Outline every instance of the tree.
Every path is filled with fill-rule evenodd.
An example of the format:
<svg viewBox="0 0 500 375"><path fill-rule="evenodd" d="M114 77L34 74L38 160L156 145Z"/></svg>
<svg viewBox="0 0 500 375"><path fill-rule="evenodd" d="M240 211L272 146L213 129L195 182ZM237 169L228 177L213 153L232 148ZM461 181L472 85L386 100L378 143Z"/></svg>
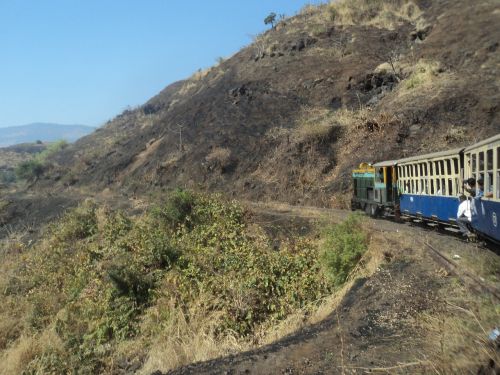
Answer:
<svg viewBox="0 0 500 375"><path fill-rule="evenodd" d="M271 24L272 28L274 28L275 27L276 17L277 16L276 13L272 12L264 19L265 26L266 25Z"/></svg>

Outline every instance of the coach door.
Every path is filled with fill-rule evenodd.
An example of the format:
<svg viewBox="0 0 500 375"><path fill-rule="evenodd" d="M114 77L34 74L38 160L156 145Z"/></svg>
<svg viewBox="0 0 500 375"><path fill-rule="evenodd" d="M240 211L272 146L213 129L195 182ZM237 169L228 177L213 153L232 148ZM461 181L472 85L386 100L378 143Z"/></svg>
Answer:
<svg viewBox="0 0 500 375"><path fill-rule="evenodd" d="M384 170L385 175L385 179L387 195L387 201L392 203L394 195L393 188L393 171L394 167L385 167Z"/></svg>

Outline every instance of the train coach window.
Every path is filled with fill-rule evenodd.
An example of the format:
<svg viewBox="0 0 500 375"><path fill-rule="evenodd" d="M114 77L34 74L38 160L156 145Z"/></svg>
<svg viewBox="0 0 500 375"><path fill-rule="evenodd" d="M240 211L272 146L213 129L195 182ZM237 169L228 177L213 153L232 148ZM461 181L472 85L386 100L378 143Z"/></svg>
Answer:
<svg viewBox="0 0 500 375"><path fill-rule="evenodd" d="M496 194L496 198L499 199L500 199L500 171L498 171L497 173L497 177Z"/></svg>
<svg viewBox="0 0 500 375"><path fill-rule="evenodd" d="M500 147L498 147L497 150L497 160L496 158L497 164L496 163L497 170L499 170L500 172Z"/></svg>
<svg viewBox="0 0 500 375"><path fill-rule="evenodd" d="M434 180L431 179L430 182L430 194L433 195L434 195Z"/></svg>
<svg viewBox="0 0 500 375"><path fill-rule="evenodd" d="M441 188L442 190L441 195L447 195L446 185L446 181L445 178L442 178L441 181Z"/></svg>
<svg viewBox="0 0 500 375"><path fill-rule="evenodd" d="M484 171L485 167L484 169L485 164L484 157L484 152L479 152L478 158L479 162L479 171Z"/></svg>
<svg viewBox="0 0 500 375"><path fill-rule="evenodd" d="M454 195L453 188L453 184L452 179L448 179L448 195Z"/></svg>
<svg viewBox="0 0 500 375"><path fill-rule="evenodd" d="M447 173L448 175L453 174L451 167L451 160L449 159L446 160L447 169Z"/></svg>
<svg viewBox="0 0 500 375"><path fill-rule="evenodd" d="M454 158L453 160L454 168L454 172L455 174L459 174L460 171L459 167L459 163L457 158Z"/></svg>
<svg viewBox="0 0 500 375"><path fill-rule="evenodd" d="M472 154L471 157L471 169L473 176L476 176L476 172L477 170L476 165L477 167L476 158L476 154Z"/></svg>
<svg viewBox="0 0 500 375"><path fill-rule="evenodd" d="M487 163L486 161L487 169L488 171L493 170L493 150L488 150L486 155Z"/></svg>
<svg viewBox="0 0 500 375"><path fill-rule="evenodd" d="M490 171L486 173L486 179L484 189L485 187L485 192L493 192L493 187L494 183L493 176L493 171Z"/></svg>
<svg viewBox="0 0 500 375"><path fill-rule="evenodd" d="M429 176L432 176L433 174L433 163L431 162L429 162Z"/></svg>
<svg viewBox="0 0 500 375"><path fill-rule="evenodd" d="M493 193L494 191L494 183L493 162L493 150L487 150L486 155L486 169L487 167L486 175L485 188L485 192Z"/></svg>
<svg viewBox="0 0 500 375"><path fill-rule="evenodd" d="M440 171L440 175L445 175L446 173L444 168L444 164L445 165L443 160L441 160L439 161Z"/></svg>

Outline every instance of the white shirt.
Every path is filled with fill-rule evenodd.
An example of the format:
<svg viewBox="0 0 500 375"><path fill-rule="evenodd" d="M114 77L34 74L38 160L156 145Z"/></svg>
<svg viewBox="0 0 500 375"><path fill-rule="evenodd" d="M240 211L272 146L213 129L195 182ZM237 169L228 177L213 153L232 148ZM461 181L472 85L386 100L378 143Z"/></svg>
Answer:
<svg viewBox="0 0 500 375"><path fill-rule="evenodd" d="M458 206L457 218L459 218L463 216L467 217L468 220L471 221L471 213L470 204L469 200L464 200L464 201L460 203L459 208Z"/></svg>

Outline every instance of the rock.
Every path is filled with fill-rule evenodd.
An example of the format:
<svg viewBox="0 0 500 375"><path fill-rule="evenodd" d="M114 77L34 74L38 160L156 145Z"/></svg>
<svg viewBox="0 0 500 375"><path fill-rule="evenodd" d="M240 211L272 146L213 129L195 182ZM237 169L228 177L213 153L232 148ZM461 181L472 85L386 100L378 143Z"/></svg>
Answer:
<svg viewBox="0 0 500 375"><path fill-rule="evenodd" d="M409 129L411 135L413 135L417 133L421 128L421 125L413 124L415 125L411 125Z"/></svg>
<svg viewBox="0 0 500 375"><path fill-rule="evenodd" d="M333 97L330 101L330 107L334 110L336 110L342 108L342 99L339 97Z"/></svg>

